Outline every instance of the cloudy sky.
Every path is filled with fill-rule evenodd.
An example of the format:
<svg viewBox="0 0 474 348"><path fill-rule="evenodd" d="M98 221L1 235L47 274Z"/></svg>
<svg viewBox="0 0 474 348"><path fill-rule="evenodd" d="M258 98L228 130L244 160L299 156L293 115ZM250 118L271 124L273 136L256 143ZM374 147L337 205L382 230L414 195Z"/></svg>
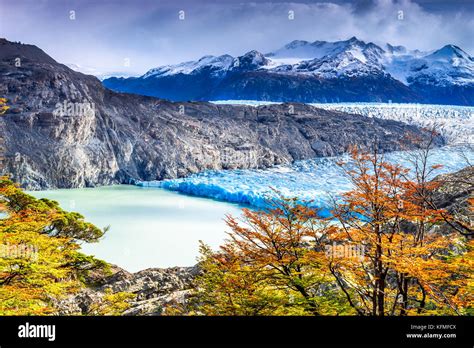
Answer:
<svg viewBox="0 0 474 348"><path fill-rule="evenodd" d="M285 1L203 0L130 0L0 0L0 37L37 45L58 61L96 69L101 72L119 72L142 73L153 67L195 59L208 54L223 54L240 55L252 49L266 53L276 49L293 40L343 40L355 36L362 40L382 44L404 45L412 49L433 50L449 43L457 45L474 56L474 0L366 0L354 1L338 0L289 2ZM293 11L294 19L289 18L289 11Z"/></svg>

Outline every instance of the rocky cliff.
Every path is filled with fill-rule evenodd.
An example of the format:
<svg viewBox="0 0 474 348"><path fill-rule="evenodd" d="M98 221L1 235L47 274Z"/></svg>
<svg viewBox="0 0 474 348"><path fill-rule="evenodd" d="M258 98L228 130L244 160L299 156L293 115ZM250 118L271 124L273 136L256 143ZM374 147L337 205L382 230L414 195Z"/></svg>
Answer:
<svg viewBox="0 0 474 348"><path fill-rule="evenodd" d="M455 229L462 234L472 238L474 237L474 168L472 164L457 172L439 176L434 179L440 183L440 185L433 194L432 199L433 203L437 208L446 210L453 218L451 223L445 223L440 226L440 231L449 231Z"/></svg>
<svg viewBox="0 0 474 348"><path fill-rule="evenodd" d="M129 301L130 307L122 314L127 315L161 315L166 305L174 303L184 303L188 297L193 288L192 280L199 272L198 267L177 267L161 269L159 268L151 268L135 273L131 273L117 267L113 267L112 271L112 275L95 279L96 285L82 290L78 293L60 301L56 305L61 315L82 315L91 314L93 307L101 303L105 295L112 293L125 292L133 295L133 298Z"/></svg>
<svg viewBox="0 0 474 348"><path fill-rule="evenodd" d="M114 92L103 87L98 79L74 71L54 60L36 46L20 44L0 39L0 95L8 99L9 110L0 119L0 129L3 140L3 172L11 173L14 179L29 189L79 187L129 182L133 180L153 180L179 177L208 169L247 168L261 168L307 158L340 154L352 144L371 146L376 140L383 151L399 150L401 140L409 134L422 135L424 130L398 122L323 110L301 104L289 104L254 107L244 106L216 105L204 102L191 102L175 103L150 97Z"/></svg>

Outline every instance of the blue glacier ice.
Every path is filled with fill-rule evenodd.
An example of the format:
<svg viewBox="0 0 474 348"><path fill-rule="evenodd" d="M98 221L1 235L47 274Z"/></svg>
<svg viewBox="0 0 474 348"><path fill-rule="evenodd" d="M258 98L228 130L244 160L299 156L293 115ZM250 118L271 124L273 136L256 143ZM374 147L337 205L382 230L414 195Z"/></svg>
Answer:
<svg viewBox="0 0 474 348"><path fill-rule="evenodd" d="M309 160L298 161L290 165L282 165L263 170L234 170L206 171L183 178L158 181L138 182L137 185L148 187L158 187L187 194L262 208L267 207L268 199L277 197L276 190L285 197L297 197L303 201L312 201L308 204L322 208L330 206L330 202L343 192L351 190L351 183L336 163L340 160L348 160L347 156L340 156L336 157L317 158ZM460 147L448 146L433 150L429 159L430 165L442 163L443 167L436 171L432 176L459 170L466 166L468 162L474 163L474 147ZM393 152L386 155L387 160L392 163L398 163L406 167L411 167L410 156L414 152Z"/></svg>

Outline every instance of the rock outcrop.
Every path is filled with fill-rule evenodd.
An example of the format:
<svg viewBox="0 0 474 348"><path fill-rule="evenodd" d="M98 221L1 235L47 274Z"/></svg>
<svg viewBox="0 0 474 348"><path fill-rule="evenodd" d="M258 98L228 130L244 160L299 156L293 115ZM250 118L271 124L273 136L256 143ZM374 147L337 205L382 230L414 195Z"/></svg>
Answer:
<svg viewBox="0 0 474 348"><path fill-rule="evenodd" d="M261 168L302 159L339 154L347 150L350 145L371 146L377 140L382 151L400 150L402 140L409 134L421 135L424 131L404 123L323 110L302 104L287 104L256 107L244 106L218 105L204 102L191 102L175 103L150 97L114 92L105 88L95 77L78 73L55 61L36 46L14 43L1 39L0 44L0 96L7 97L9 109L0 119L0 130L4 142L3 171L12 174L14 179L27 189L65 188L126 183L136 180L155 180L180 177L208 169Z"/></svg>
<svg viewBox="0 0 474 348"><path fill-rule="evenodd" d="M122 315L159 315L163 314L163 308L169 303L183 303L192 289L192 280L199 272L197 266L194 267L176 267L163 269L153 268L140 271L133 274L114 266L112 275L100 279L96 279L97 285L82 290L78 293L58 302L56 305L61 315L84 315L91 314L93 305L96 305L102 302L104 297L108 293L126 292L134 296L129 302L130 306Z"/></svg>
<svg viewBox="0 0 474 348"><path fill-rule="evenodd" d="M454 218L451 224L445 223L440 226L441 231L451 230L454 228L459 232L472 238L474 235L474 166L471 165L457 172L438 176L434 179L441 184L433 194L432 199L435 206L439 209L445 209Z"/></svg>

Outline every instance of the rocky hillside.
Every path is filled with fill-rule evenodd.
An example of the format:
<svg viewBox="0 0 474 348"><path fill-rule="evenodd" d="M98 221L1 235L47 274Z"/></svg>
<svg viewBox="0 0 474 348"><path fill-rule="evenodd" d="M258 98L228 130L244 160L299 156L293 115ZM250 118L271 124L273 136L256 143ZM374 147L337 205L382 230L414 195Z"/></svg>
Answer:
<svg viewBox="0 0 474 348"><path fill-rule="evenodd" d="M208 169L245 168L261 168L307 158L340 154L352 144L371 146L377 138L383 151L399 150L401 140L409 134L422 135L423 131L418 128L399 122L323 110L302 104L289 104L255 107L243 106L218 105L202 102L175 103L150 97L114 92L103 87L99 80L92 76L81 74L57 62L35 46L15 43L0 39L0 95L8 99L9 110L0 119L0 127L4 145L3 171L13 174L13 179L30 189L65 187L79 187L129 182L133 180L153 180L179 177Z"/></svg>
<svg viewBox="0 0 474 348"><path fill-rule="evenodd" d="M449 230L454 227L460 232L474 238L474 166L470 165L462 170L451 174L441 175L435 178L441 184L433 195L433 201L436 207L447 210L456 222L452 225L446 224L442 226L441 230Z"/></svg>

